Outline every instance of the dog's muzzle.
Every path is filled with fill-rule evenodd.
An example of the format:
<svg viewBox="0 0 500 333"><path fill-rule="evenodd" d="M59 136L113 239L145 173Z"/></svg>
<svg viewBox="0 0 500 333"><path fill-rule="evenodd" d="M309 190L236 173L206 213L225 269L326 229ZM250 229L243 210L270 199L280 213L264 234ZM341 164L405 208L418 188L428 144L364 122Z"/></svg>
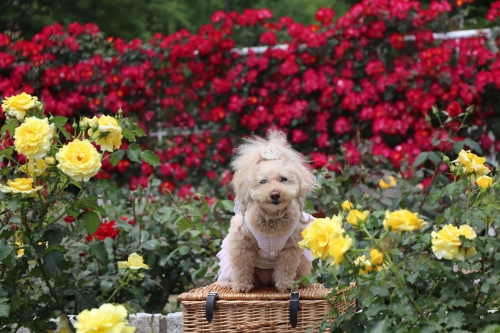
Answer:
<svg viewBox="0 0 500 333"><path fill-rule="evenodd" d="M270 197L271 201L272 204L277 205L281 203L281 195L278 191L274 191L270 193Z"/></svg>

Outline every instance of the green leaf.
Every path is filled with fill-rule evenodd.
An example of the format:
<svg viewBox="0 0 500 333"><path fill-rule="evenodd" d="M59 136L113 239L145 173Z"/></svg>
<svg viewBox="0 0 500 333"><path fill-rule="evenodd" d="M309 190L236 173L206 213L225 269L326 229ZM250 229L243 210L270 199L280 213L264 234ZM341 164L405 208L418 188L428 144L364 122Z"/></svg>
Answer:
<svg viewBox="0 0 500 333"><path fill-rule="evenodd" d="M140 157L141 153L141 149L139 145L134 143L130 145L127 151L127 155L130 160L134 162L140 163L141 162Z"/></svg>
<svg viewBox="0 0 500 333"><path fill-rule="evenodd" d="M61 252L53 250L46 254L44 257L43 264L44 262L44 267L48 274L52 276L60 275L62 272L60 268L64 256Z"/></svg>
<svg viewBox="0 0 500 333"><path fill-rule="evenodd" d="M225 210L232 212L234 211L234 201L228 200L222 200L221 202Z"/></svg>
<svg viewBox="0 0 500 333"><path fill-rule="evenodd" d="M429 153L427 152L423 152L419 154L413 165L414 169L415 168L424 163L428 158Z"/></svg>
<svg viewBox="0 0 500 333"><path fill-rule="evenodd" d="M101 241L95 241L88 243L88 244L91 250L97 258L103 262L109 262L108 253L104 245Z"/></svg>
<svg viewBox="0 0 500 333"><path fill-rule="evenodd" d="M100 206L97 202L97 197L90 197L76 201L73 205L73 209L74 208L78 210L82 210L87 208L91 208L98 212L102 214L106 214L104 208Z"/></svg>
<svg viewBox="0 0 500 333"><path fill-rule="evenodd" d="M0 246L0 260L2 260L9 256L14 249L14 247L10 245L4 245Z"/></svg>
<svg viewBox="0 0 500 333"><path fill-rule="evenodd" d="M136 140L134 133L127 128L122 126L122 135L130 142L135 142Z"/></svg>
<svg viewBox="0 0 500 333"><path fill-rule="evenodd" d="M477 152L475 153L482 154L482 150L479 144L475 141L470 138L465 138L464 140L464 144L469 147L473 150Z"/></svg>
<svg viewBox="0 0 500 333"><path fill-rule="evenodd" d="M68 120L68 118L61 116L57 116L51 119L51 123L59 127L60 126L65 126Z"/></svg>
<svg viewBox="0 0 500 333"><path fill-rule="evenodd" d="M141 153L140 154L140 158L149 164L153 167L156 167L160 165L160 159L158 155L152 151L148 150L146 150Z"/></svg>
<svg viewBox="0 0 500 333"><path fill-rule="evenodd" d="M48 241L49 245L49 246L60 245L62 240L67 234L67 229L48 229L43 235L42 240L47 241Z"/></svg>
<svg viewBox="0 0 500 333"><path fill-rule="evenodd" d="M430 159L433 163L435 166L439 166L443 160L443 159L440 153L434 152L430 152L428 155L428 159Z"/></svg>
<svg viewBox="0 0 500 333"><path fill-rule="evenodd" d="M57 127L61 134L63 134L63 136L67 139L69 139L71 135L69 133L65 128L66 127L59 126Z"/></svg>
<svg viewBox="0 0 500 333"><path fill-rule="evenodd" d="M9 317L10 307L9 303L8 305L9 299L7 298L0 298L0 317Z"/></svg>
<svg viewBox="0 0 500 333"><path fill-rule="evenodd" d="M182 255L186 255L190 250L190 248L186 245L182 245L184 246L179 247L179 251L181 254Z"/></svg>
<svg viewBox="0 0 500 333"><path fill-rule="evenodd" d="M491 324L493 325L489 325L482 330L480 331L477 332L479 333L496 333L500 332L500 325L496 324Z"/></svg>
<svg viewBox="0 0 500 333"><path fill-rule="evenodd" d="M98 215L94 212L93 211L89 211L85 213L84 213L82 217L83 222L85 228L90 235L94 234L99 227L100 223L100 219Z"/></svg>
<svg viewBox="0 0 500 333"><path fill-rule="evenodd" d="M386 324L386 319L385 319L376 323L374 327L369 331L372 333L383 333L387 331Z"/></svg>
<svg viewBox="0 0 500 333"><path fill-rule="evenodd" d="M121 161L124 156L126 151L124 150L117 150L115 151L109 155L109 160L112 165L115 166Z"/></svg>
<svg viewBox="0 0 500 333"><path fill-rule="evenodd" d="M191 224L190 223L186 218L182 217L178 220L179 224L179 230L181 233L191 228Z"/></svg>
<svg viewBox="0 0 500 333"><path fill-rule="evenodd" d="M75 293L76 298L76 302L79 310L78 312L80 312L86 309L88 309L97 308L99 305L97 301L97 298L95 294L89 292L85 292L81 293L77 291Z"/></svg>

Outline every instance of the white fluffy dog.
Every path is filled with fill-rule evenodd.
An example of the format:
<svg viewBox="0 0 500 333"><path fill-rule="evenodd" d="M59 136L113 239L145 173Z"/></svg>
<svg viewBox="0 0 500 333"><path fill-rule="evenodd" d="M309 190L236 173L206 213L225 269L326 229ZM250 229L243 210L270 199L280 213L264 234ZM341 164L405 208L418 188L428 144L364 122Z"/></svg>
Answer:
<svg viewBox="0 0 500 333"><path fill-rule="evenodd" d="M314 218L303 212L306 195L318 186L315 177L311 172L302 155L291 148L284 133L277 131L270 131L267 140L257 137L246 139L244 144L238 147L231 165L235 172L233 182L236 195L235 204L235 214L232 218L228 236L224 240L218 256L220 260L219 284L232 287L234 292L247 292L258 285L275 285L280 292L288 292L298 277L309 275L312 267L310 253L298 247L298 242L302 240L302 232Z"/></svg>

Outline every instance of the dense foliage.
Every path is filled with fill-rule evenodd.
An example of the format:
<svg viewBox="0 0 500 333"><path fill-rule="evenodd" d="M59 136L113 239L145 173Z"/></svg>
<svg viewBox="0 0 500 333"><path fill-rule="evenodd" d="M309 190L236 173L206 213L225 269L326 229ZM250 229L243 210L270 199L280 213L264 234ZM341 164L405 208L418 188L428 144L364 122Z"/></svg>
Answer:
<svg viewBox="0 0 500 333"><path fill-rule="evenodd" d="M120 105L126 115L137 119L146 132L156 131L158 124L168 133L159 140L146 140L143 145L157 150L163 162L156 175L164 181L164 187L184 192L193 191L192 187L217 182L225 186L231 175L224 171L236 140L252 132L260 132L270 127L284 127L296 149L310 155L314 162L335 164L335 158L355 166L361 153L355 148L358 138L372 140L372 154L389 158L396 168L403 160L411 163L422 150L431 148L433 124L426 120L434 103L445 109L454 100L474 106L474 115L467 120L471 126L470 138L479 142L484 149L495 151L500 148L497 138L488 134L498 132L500 110L498 100L498 55L489 48L494 41L482 37L435 41L432 33L447 30L447 16L454 6L446 1L432 1L425 10L418 1L367 0L355 5L333 24L334 11L324 8L316 13L317 24L303 25L285 17L274 20L270 10L245 10L242 14L218 12L212 16L212 23L202 27L196 35L183 30L167 36L158 34L144 45L138 38L126 44L122 39L104 38L96 25L73 23L65 30L58 24L49 26L30 40L11 41L5 34L0 37L0 92L4 97L22 91L39 95L53 114L69 117L115 112ZM105 164L99 176L106 179L113 174L129 175L131 189L146 183L153 170L144 165L139 176L130 176L128 160L124 160L116 166ZM239 54L232 48L257 44L271 46L286 42L286 47L272 48L263 53ZM487 18L494 19L497 15L494 5ZM453 120L446 125L454 129L458 124ZM408 35L415 40L404 40Z"/></svg>

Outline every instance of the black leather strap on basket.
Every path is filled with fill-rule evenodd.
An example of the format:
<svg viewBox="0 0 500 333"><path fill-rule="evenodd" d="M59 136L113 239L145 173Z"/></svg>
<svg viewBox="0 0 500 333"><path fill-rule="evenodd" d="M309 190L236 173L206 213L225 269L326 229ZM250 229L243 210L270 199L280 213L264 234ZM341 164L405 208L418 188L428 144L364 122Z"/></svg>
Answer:
<svg viewBox="0 0 500 333"><path fill-rule="evenodd" d="M216 292L210 292L207 297L206 306L206 319L209 323L212 321L213 317L214 311L216 308L216 301L218 297L218 293Z"/></svg>
<svg viewBox="0 0 500 333"><path fill-rule="evenodd" d="M290 297L290 312L289 310L290 316L290 324L292 328L296 328L298 321L299 302L300 296L300 292L291 292Z"/></svg>

